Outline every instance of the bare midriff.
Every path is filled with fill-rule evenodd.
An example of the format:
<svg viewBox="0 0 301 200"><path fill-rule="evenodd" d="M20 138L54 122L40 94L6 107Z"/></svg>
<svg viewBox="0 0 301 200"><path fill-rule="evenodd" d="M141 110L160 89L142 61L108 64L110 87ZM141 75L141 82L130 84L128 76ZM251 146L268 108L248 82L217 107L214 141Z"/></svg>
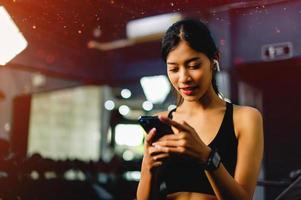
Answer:
<svg viewBox="0 0 301 200"><path fill-rule="evenodd" d="M217 200L217 198L215 196L206 194L190 192L175 192L177 193L168 194L167 196L167 200Z"/></svg>

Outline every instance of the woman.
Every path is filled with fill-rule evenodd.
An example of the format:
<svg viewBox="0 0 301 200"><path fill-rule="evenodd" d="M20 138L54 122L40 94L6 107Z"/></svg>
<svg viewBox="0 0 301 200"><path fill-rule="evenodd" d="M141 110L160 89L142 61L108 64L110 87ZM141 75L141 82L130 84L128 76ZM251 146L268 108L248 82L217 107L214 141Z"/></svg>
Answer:
<svg viewBox="0 0 301 200"><path fill-rule="evenodd" d="M174 134L169 134L162 137L157 141L152 140L157 131L153 129L148 133L145 144L145 152L141 169L141 178L136 195L138 200L151 199L157 199L162 196L167 199L196 200L224 199L229 200L251 200L255 189L263 153L263 127L261 113L254 108L234 105L225 101L219 97L215 81L215 74L219 67L218 64L219 54L208 28L202 22L195 20L183 20L174 24L167 30L162 42L162 56L167 65L167 73L170 81L179 96L177 108L170 112L159 113L160 120L172 126Z"/></svg>

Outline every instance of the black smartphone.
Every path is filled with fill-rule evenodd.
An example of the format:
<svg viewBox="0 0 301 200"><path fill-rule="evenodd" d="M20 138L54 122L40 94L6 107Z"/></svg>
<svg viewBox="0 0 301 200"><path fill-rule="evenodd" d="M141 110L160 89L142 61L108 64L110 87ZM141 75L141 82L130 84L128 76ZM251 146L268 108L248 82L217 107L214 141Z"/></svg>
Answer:
<svg viewBox="0 0 301 200"><path fill-rule="evenodd" d="M154 137L153 141L155 141L159 139L161 137L167 134L172 134L173 132L171 128L168 124L164 123L156 116L140 116L138 120L139 123L144 129L147 133L153 128L156 128L156 134Z"/></svg>

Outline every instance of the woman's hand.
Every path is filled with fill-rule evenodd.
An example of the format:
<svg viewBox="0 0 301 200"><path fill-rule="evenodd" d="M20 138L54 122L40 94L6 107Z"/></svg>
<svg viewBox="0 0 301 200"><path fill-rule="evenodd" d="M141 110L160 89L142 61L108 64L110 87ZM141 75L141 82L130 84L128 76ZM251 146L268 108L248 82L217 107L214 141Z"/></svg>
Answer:
<svg viewBox="0 0 301 200"><path fill-rule="evenodd" d="M160 150L161 148L162 147L153 145L153 139L156 134L156 130L154 127L147 135L144 145L144 150L145 148L142 164L142 168L146 169L147 171L151 172L157 167L163 164L163 162L169 155L169 153L164 151Z"/></svg>
<svg viewBox="0 0 301 200"><path fill-rule="evenodd" d="M193 158L197 160L201 165L207 162L211 149L206 145L204 143L200 138L194 128L184 121L180 123L170 119L167 117L159 116L159 119L163 122L168 124L173 127L177 129L177 132L174 134L165 135L156 142L152 144L155 148L153 154L157 154L161 155L163 153L170 154L174 154L185 155Z"/></svg>

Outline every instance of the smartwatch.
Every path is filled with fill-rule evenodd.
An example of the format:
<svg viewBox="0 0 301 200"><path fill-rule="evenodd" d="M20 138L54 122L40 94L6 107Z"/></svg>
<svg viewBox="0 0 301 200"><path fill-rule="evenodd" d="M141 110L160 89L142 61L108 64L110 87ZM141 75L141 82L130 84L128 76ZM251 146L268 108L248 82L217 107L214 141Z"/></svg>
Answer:
<svg viewBox="0 0 301 200"><path fill-rule="evenodd" d="M206 162L205 170L212 171L216 170L219 166L221 162L221 158L217 151L214 148L210 153L207 163Z"/></svg>

